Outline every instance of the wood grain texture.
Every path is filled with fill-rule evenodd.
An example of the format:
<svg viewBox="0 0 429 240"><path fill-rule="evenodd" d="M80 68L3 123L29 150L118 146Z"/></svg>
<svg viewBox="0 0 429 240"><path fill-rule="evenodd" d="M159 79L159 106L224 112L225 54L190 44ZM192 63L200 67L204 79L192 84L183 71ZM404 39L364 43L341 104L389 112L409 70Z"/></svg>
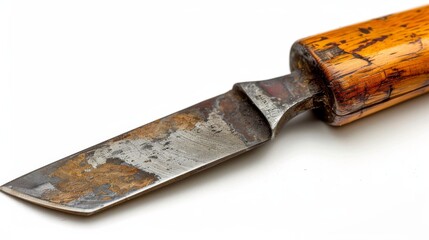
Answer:
<svg viewBox="0 0 429 240"><path fill-rule="evenodd" d="M291 69L305 69L324 81L329 98L326 102L323 112L324 117L330 124L339 126L353 121L429 91L429 5L400 13L390 15L368 21L310 37L298 41L292 46L291 55Z"/></svg>

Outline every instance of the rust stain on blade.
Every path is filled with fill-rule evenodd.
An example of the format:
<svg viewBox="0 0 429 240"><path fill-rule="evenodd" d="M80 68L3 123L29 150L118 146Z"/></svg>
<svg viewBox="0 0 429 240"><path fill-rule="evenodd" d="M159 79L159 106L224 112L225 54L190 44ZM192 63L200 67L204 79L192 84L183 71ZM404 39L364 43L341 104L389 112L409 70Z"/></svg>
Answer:
<svg viewBox="0 0 429 240"><path fill-rule="evenodd" d="M150 123L135 129L132 131L111 140L114 142L119 140L128 139L136 139L140 138L151 139L157 139L165 137L169 133L178 130L190 130L194 128L196 123L202 119L195 113L190 112L188 113L180 113L174 114Z"/></svg>
<svg viewBox="0 0 429 240"><path fill-rule="evenodd" d="M109 159L103 164L96 168L87 163L86 154L82 152L69 160L49 175L51 177L60 179L54 189L46 191L41 195L41 199L55 203L66 204L90 194L94 194L99 196L98 198L105 201L112 199L112 194L117 195L122 195L128 193L129 191L139 189L148 186L157 180L156 175L145 172L137 168L125 164L119 159Z"/></svg>

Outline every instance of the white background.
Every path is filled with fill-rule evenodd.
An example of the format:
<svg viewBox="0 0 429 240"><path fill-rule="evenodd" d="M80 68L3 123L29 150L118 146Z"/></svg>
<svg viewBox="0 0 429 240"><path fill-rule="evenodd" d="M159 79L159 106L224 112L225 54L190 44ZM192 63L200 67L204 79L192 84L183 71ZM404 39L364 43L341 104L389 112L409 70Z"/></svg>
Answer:
<svg viewBox="0 0 429 240"><path fill-rule="evenodd" d="M1 153L0 184L37 168L106 139L228 90L235 82L266 79L286 74L289 70L288 54L291 44L299 38L425 4L424 0L402 1L248 1L105 1L78 0L70 1L2 1L0 5L0 137ZM307 113L289 123L276 140L265 146L200 174L92 217L77 217L34 206L0 193L0 238L54 239L118 239L416 239L429 239L429 168L427 138L429 129L428 94L341 128L330 127Z"/></svg>

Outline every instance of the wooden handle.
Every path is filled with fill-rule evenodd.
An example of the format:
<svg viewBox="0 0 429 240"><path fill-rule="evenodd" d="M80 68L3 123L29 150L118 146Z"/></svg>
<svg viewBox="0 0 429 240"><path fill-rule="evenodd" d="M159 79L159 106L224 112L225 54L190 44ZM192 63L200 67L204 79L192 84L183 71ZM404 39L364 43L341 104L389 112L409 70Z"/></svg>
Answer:
<svg viewBox="0 0 429 240"><path fill-rule="evenodd" d="M296 69L304 70L323 81L329 96L322 114L330 124L339 126L353 121L429 91L429 6L424 6L413 10L386 16L336 30L306 38L298 41L292 46L291 55L291 67L292 71Z"/></svg>

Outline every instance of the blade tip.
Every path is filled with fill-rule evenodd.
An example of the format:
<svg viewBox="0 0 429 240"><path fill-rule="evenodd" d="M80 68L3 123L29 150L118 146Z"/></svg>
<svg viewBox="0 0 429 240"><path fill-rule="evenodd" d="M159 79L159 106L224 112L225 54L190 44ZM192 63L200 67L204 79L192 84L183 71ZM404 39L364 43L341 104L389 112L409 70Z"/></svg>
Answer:
<svg viewBox="0 0 429 240"><path fill-rule="evenodd" d="M6 194L12 195L10 189L11 191L11 187L8 187L5 183L5 185L0 186L0 191Z"/></svg>
<svg viewBox="0 0 429 240"><path fill-rule="evenodd" d="M51 209L71 214L83 216L89 216L94 214L100 211L100 209L86 209L71 207L51 202L40 199L20 192L5 184L5 185L0 186L0 191L4 193L17 198L37 205Z"/></svg>

